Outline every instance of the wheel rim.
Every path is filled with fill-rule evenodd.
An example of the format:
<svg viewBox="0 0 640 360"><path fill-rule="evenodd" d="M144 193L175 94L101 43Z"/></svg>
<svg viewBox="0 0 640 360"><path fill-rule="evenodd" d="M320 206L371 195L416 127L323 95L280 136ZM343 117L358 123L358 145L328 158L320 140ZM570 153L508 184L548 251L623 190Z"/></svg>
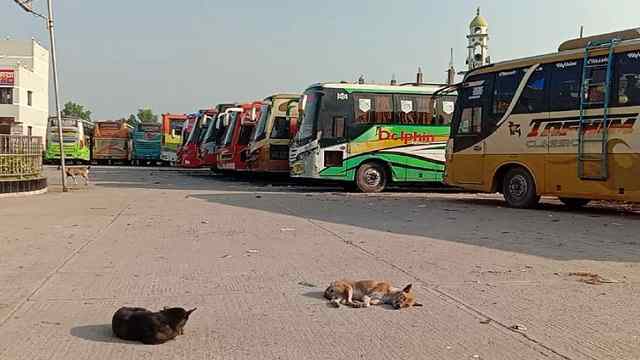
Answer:
<svg viewBox="0 0 640 360"><path fill-rule="evenodd" d="M377 169L371 168L365 171L363 175L364 175L364 182L367 186L372 187L378 187L381 183L382 179L382 175Z"/></svg>
<svg viewBox="0 0 640 360"><path fill-rule="evenodd" d="M516 199L523 199L528 192L528 182L525 176L519 174L512 177L509 182L508 186L509 192L512 197Z"/></svg>

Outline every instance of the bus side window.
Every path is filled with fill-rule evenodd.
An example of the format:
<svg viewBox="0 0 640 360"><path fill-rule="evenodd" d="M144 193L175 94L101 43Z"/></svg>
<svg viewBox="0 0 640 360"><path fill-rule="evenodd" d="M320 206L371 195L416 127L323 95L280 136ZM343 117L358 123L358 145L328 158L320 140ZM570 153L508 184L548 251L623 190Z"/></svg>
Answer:
<svg viewBox="0 0 640 360"><path fill-rule="evenodd" d="M542 64L534 72L529 79L513 111L514 114L541 113L547 111L545 91L546 91L545 84L546 86L546 67Z"/></svg>
<svg viewBox="0 0 640 360"><path fill-rule="evenodd" d="M634 52L617 54L616 75L618 83L617 102L619 106L633 106L640 105L640 52Z"/></svg>
<svg viewBox="0 0 640 360"><path fill-rule="evenodd" d="M581 63L577 60L572 60L553 64L551 69L550 90L550 111L560 111L575 110L579 109L579 105L581 74Z"/></svg>
<svg viewBox="0 0 640 360"><path fill-rule="evenodd" d="M419 125L427 125L433 122L431 106L431 97L426 95L397 95L395 99L395 105L396 123L402 124Z"/></svg>
<svg viewBox="0 0 640 360"><path fill-rule="evenodd" d="M591 103L588 107L603 107L605 95L606 68L602 67L597 68L588 68L583 86L585 86L586 95L585 100ZM608 61L608 57L597 57L588 59L588 65L606 65Z"/></svg>
<svg viewBox="0 0 640 360"><path fill-rule="evenodd" d="M355 122L359 124L384 124L393 123L393 97L390 95L366 94L359 94L354 95L355 117Z"/></svg>
<svg viewBox="0 0 640 360"><path fill-rule="evenodd" d="M462 109L461 120L458 129L457 133L460 135L468 135L477 134L481 133L482 129L482 107L470 107Z"/></svg>
<svg viewBox="0 0 640 360"><path fill-rule="evenodd" d="M506 113L520 84L524 75L524 71L520 69L515 70L499 72L496 77L492 111L496 122Z"/></svg>

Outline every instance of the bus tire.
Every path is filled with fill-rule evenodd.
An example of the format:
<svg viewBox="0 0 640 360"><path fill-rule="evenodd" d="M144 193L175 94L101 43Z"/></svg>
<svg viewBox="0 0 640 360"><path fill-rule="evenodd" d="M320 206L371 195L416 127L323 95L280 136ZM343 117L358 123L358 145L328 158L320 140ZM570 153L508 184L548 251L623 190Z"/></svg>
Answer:
<svg viewBox="0 0 640 360"><path fill-rule="evenodd" d="M540 197L537 193L534 178L525 168L519 167L514 167L506 173L503 183L503 195L508 205L514 208L533 208L539 203Z"/></svg>
<svg viewBox="0 0 640 360"><path fill-rule="evenodd" d="M356 184L359 190L365 193L378 193L383 191L387 185L388 179L387 171L383 165L375 162L370 162L361 165L358 169L356 175Z"/></svg>
<svg viewBox="0 0 640 360"><path fill-rule="evenodd" d="M591 200L589 199L576 198L572 198L560 197L559 200L566 206L570 209L578 209L583 207L587 205Z"/></svg>

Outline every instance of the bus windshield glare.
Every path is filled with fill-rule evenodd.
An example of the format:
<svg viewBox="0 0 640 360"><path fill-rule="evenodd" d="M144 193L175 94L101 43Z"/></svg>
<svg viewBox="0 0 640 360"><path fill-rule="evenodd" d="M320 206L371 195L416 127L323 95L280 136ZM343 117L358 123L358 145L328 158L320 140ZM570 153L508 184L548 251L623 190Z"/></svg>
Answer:
<svg viewBox="0 0 640 360"><path fill-rule="evenodd" d="M230 115L230 120L228 126L226 130L223 144L225 145L229 145L232 143L235 126L239 112L232 112Z"/></svg>
<svg viewBox="0 0 640 360"><path fill-rule="evenodd" d="M314 132L314 128L316 128L317 116L321 98L321 94L317 92L308 92L304 94L302 102L303 112L299 130L296 136L298 141L302 141L313 140L315 136Z"/></svg>
<svg viewBox="0 0 640 360"><path fill-rule="evenodd" d="M266 132L268 120L270 116L271 110L271 106L267 105L262 105L260 112L260 118L256 126L256 128L252 141L258 141L262 139L266 138Z"/></svg>

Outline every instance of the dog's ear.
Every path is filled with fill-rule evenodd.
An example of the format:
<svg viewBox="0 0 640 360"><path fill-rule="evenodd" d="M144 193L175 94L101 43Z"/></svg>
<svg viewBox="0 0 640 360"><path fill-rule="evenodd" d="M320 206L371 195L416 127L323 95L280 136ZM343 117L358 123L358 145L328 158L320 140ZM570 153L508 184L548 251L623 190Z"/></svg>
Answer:
<svg viewBox="0 0 640 360"><path fill-rule="evenodd" d="M403 290L404 293L408 293L410 292L412 288L412 284L408 284Z"/></svg>
<svg viewBox="0 0 640 360"><path fill-rule="evenodd" d="M197 310L197 308L193 308L193 309L187 311L186 314L187 319L191 314L192 313L196 310Z"/></svg>
<svg viewBox="0 0 640 360"><path fill-rule="evenodd" d="M417 302L413 304L413 306L418 307L423 307L424 305L420 303L417 303Z"/></svg>

